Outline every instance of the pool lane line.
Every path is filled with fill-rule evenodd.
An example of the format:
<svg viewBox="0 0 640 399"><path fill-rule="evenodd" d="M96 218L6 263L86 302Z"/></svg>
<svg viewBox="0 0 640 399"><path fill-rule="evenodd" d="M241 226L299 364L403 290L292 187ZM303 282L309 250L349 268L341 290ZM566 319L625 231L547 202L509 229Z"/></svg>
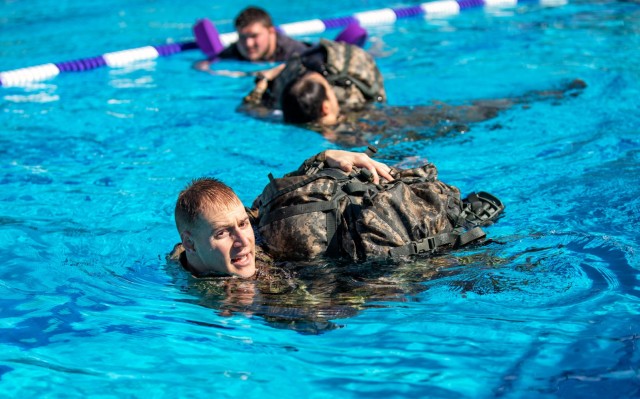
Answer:
<svg viewBox="0 0 640 399"><path fill-rule="evenodd" d="M356 22L364 27L395 23L398 19L420 16L431 16L444 17L456 15L465 9L481 7L503 7L532 2L550 6L560 6L566 4L567 0L440 0L407 7L389 8L356 13L351 16L322 19L316 19L279 25L278 29L291 36L297 36L321 33L329 29L345 27ZM63 72L76 72L90 70L106 66L111 67L121 67L138 61L149 60L172 55L180 52L199 48L198 44L194 41L154 46L148 46L107 53L100 56L56 63L52 63L0 72L0 85L5 87L18 86L33 82L41 81L52 78ZM220 41L225 47L236 41L238 37L236 31L219 35Z"/></svg>

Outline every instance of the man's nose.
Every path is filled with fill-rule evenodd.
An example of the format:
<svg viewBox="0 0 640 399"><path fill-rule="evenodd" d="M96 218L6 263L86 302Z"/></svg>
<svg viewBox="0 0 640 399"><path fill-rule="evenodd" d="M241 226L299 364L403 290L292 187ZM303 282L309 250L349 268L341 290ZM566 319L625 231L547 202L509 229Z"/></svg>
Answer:
<svg viewBox="0 0 640 399"><path fill-rule="evenodd" d="M235 240L234 241L234 246L239 247L243 247L248 245L249 243L249 235L247 231L240 229L236 229L234 236Z"/></svg>

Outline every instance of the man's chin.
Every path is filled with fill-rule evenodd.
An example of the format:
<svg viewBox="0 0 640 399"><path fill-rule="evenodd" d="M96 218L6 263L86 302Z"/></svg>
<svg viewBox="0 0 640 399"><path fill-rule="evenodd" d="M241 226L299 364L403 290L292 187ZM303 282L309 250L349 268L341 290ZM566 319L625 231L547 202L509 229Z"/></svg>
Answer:
<svg viewBox="0 0 640 399"><path fill-rule="evenodd" d="M262 54L257 52L253 52L251 53L247 53L246 58L254 62L258 61L262 61L264 58L264 54Z"/></svg>
<svg viewBox="0 0 640 399"><path fill-rule="evenodd" d="M250 277L254 275L256 270L255 259L252 253L246 257L248 258L241 261L232 262L233 269L235 269L235 275L246 278L246 277Z"/></svg>
<svg viewBox="0 0 640 399"><path fill-rule="evenodd" d="M240 277L245 278L251 277L255 274L256 270L255 263L250 265L249 265L241 267L241 268L237 267L236 269L236 273L235 274Z"/></svg>

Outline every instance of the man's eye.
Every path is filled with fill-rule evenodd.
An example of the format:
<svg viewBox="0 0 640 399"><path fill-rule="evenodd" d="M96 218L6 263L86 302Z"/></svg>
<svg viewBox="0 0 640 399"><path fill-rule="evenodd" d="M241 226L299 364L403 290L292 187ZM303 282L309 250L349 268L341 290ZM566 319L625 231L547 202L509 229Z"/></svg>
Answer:
<svg viewBox="0 0 640 399"><path fill-rule="evenodd" d="M228 235L228 231L226 230L222 230L214 233L214 237L217 238L223 238L227 236Z"/></svg>
<svg viewBox="0 0 640 399"><path fill-rule="evenodd" d="M244 220L240 222L239 225L242 228L249 226L249 224L250 224L248 220Z"/></svg>

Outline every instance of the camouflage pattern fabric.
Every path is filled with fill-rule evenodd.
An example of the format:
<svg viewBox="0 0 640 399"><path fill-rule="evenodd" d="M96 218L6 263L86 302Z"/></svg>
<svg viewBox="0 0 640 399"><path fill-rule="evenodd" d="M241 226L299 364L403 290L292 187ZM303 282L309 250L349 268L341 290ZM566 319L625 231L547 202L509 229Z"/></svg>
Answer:
<svg viewBox="0 0 640 399"><path fill-rule="evenodd" d="M340 188L338 180L332 176L320 175L310 176L302 175L273 180L265 189L260 197L254 202L254 206L259 206L259 217L258 230L266 245L270 254L276 259L303 260L312 259L325 254L332 238L327 233L327 224L331 214L323 211L311 212L302 212L292 217L280 218L277 212L303 204L317 204L334 202L333 206L347 205L340 204L333 198Z"/></svg>
<svg viewBox="0 0 640 399"><path fill-rule="evenodd" d="M437 170L433 164L427 164L420 167L406 170L392 170L395 180L391 182L382 181L379 186L369 182L358 169L350 174L331 168L314 171L312 167L307 169L308 174L288 176L272 180L253 204L259 208L259 219L258 230L267 245L269 253L277 259L300 260L314 259L320 256L339 257L354 260L365 260L389 257L392 249L439 234L453 232L463 207L459 190L438 180Z"/></svg>
<svg viewBox="0 0 640 399"><path fill-rule="evenodd" d="M348 111L362 109L368 102L386 102L386 96L382 76L371 55L359 47L342 43L334 42L322 39L320 43L327 50L326 78L332 85L342 109Z"/></svg>
<svg viewBox="0 0 640 399"><path fill-rule="evenodd" d="M397 179L386 189L377 193L363 210L355 222L355 229L362 244L364 255L368 258L374 257L378 258L387 256L390 248L400 247L410 242L419 241L428 237L447 232L451 232L455 227L455 221L462 210L462 203L459 190L454 187L437 180L437 170L433 164L428 164L421 167L398 172L393 178Z"/></svg>
<svg viewBox="0 0 640 399"><path fill-rule="evenodd" d="M343 111L362 109L367 104L373 102L386 102L386 95L382 76L371 55L361 48L353 45L322 39L319 44L327 52L327 60L316 72L322 73L332 86ZM290 58L282 72L271 82L268 90L263 93L251 93L245 98L245 102L252 103L259 103L270 108L280 108L280 98L283 90L291 82L297 79L309 70L303 55Z"/></svg>

